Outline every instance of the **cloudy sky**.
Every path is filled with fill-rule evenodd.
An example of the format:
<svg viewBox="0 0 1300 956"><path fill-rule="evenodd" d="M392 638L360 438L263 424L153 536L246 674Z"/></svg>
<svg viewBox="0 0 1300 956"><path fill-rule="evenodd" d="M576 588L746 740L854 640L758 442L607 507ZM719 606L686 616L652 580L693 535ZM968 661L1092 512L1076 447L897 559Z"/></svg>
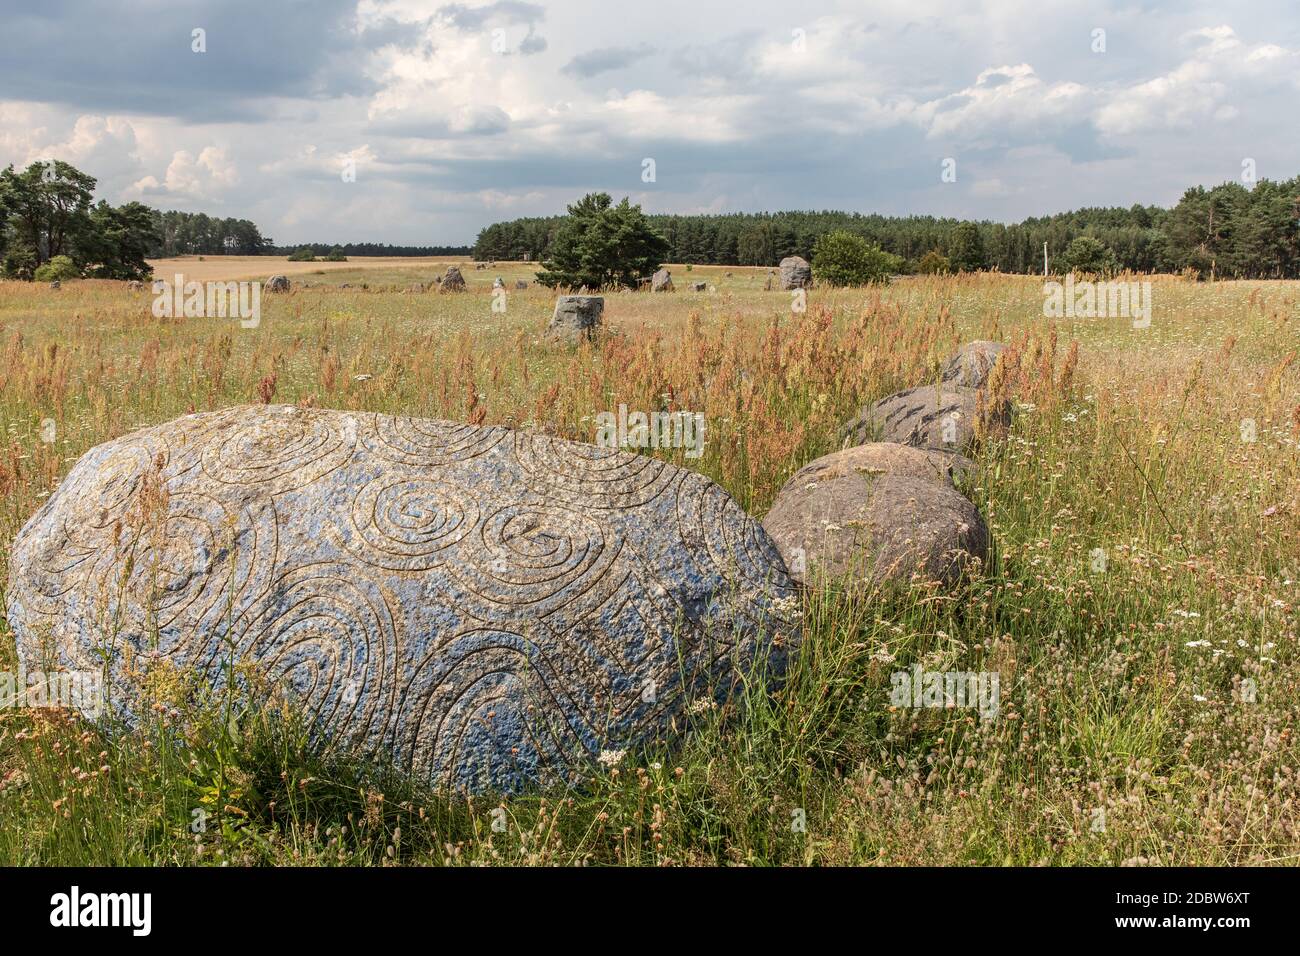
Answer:
<svg viewBox="0 0 1300 956"><path fill-rule="evenodd" d="M470 243L481 226L499 219L556 213L582 193L599 188L656 212L748 211L805 208L955 215L1008 221L1083 206L1175 201L1186 186L1238 179L1248 158L1262 178L1300 174L1300 9L1295 0L1072 2L1046 0L838 2L767 0L569 0L442 3L416 0L21 0L0 1L0 165L60 157L98 177L102 198L253 219L278 242ZM957 179L942 181L947 158Z"/></svg>

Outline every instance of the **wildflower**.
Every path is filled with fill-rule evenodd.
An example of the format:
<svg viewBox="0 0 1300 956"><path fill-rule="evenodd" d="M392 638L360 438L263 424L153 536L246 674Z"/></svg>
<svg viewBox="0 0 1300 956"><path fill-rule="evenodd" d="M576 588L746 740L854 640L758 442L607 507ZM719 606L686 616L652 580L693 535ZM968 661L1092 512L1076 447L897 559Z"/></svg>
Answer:
<svg viewBox="0 0 1300 956"><path fill-rule="evenodd" d="M598 758L598 762L603 766L612 768L620 764L626 755L626 750L602 750Z"/></svg>

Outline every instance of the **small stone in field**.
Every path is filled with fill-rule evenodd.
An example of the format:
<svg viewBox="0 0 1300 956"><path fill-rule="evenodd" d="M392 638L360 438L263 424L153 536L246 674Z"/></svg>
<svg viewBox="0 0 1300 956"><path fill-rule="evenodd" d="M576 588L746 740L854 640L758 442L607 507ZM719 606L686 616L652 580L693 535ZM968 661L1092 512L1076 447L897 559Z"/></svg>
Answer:
<svg viewBox="0 0 1300 956"><path fill-rule="evenodd" d="M291 285L290 281L285 275L273 275L264 282L263 291L275 293L284 292L289 292Z"/></svg>
<svg viewBox="0 0 1300 956"><path fill-rule="evenodd" d="M781 286L782 290L788 290L807 287L811 285L812 279L811 269L808 262L799 256L791 256L782 260L779 266Z"/></svg>
<svg viewBox="0 0 1300 956"><path fill-rule="evenodd" d="M594 338L603 323L604 298L599 296L569 295L559 297L554 308L553 316L546 331L546 337L550 339L559 339L574 345L581 340Z"/></svg>
<svg viewBox="0 0 1300 956"><path fill-rule="evenodd" d="M465 291L466 287L465 281L459 269L454 266L449 266L440 284L442 292L456 292Z"/></svg>
<svg viewBox="0 0 1300 956"><path fill-rule="evenodd" d="M853 585L891 581L908 582L916 572L925 579L955 585L974 559L987 560L989 531L974 505L954 487L953 478L971 471L973 464L961 456L889 443L874 443L845 449L820 458L798 471L782 488L763 524L781 552L791 576L802 583Z"/></svg>
<svg viewBox="0 0 1300 956"><path fill-rule="evenodd" d="M987 382L990 373L1007 346L1001 343L985 340L975 340L962 346L943 368L942 381L948 385L975 388L983 387Z"/></svg>
<svg viewBox="0 0 1300 956"><path fill-rule="evenodd" d="M876 440L952 452L965 453L974 447L982 400L976 389L928 384L886 397L865 408L841 430L842 444L846 447ZM1004 401L982 408L986 427L1001 428L1010 423L1010 404Z"/></svg>

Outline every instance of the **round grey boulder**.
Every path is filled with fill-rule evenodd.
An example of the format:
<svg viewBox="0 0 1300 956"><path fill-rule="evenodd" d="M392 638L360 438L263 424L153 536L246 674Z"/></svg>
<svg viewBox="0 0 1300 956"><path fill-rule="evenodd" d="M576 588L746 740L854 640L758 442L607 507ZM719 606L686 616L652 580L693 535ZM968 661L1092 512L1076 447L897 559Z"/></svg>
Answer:
<svg viewBox="0 0 1300 956"><path fill-rule="evenodd" d="M798 256L792 256L784 259L779 263L780 283L781 289L788 290L799 288L805 288L811 285L812 281L811 267L806 260Z"/></svg>
<svg viewBox="0 0 1300 956"><path fill-rule="evenodd" d="M518 291L526 290L529 285L528 280L520 279L515 281L515 289Z"/></svg>
<svg viewBox="0 0 1300 956"><path fill-rule="evenodd" d="M603 323L604 298L599 296L576 295L560 296L556 302L551 320L546 331L546 338L560 340L570 344L575 344L583 340L594 339Z"/></svg>
<svg viewBox="0 0 1300 956"><path fill-rule="evenodd" d="M891 395L865 408L841 430L842 444L846 447L876 440L964 454L974 448L977 435L977 422L981 413L981 400L977 389L943 386L925 385ZM1009 405L1003 402L983 410L987 426L1005 427L1010 421Z"/></svg>
<svg viewBox="0 0 1300 956"><path fill-rule="evenodd" d="M285 275L274 275L265 280L263 287L263 291L272 293L289 292L291 285L290 281Z"/></svg>
<svg viewBox="0 0 1300 956"><path fill-rule="evenodd" d="M380 756L443 789L472 793L576 782L603 754L672 738L692 700L723 701L756 666L778 676L799 641L793 586L768 535L722 489L703 477L650 457L508 429L291 406L255 405L191 415L99 445L85 454L14 539L5 609L23 667L102 673L112 710L132 726L148 713L141 687L154 666L219 694L231 670L263 675L268 694L294 699L309 717L315 740L343 752Z"/></svg>
<svg viewBox="0 0 1300 956"><path fill-rule="evenodd" d="M953 477L971 469L971 463L960 456L888 443L872 443L843 450L816 460L796 473L781 490L763 524L780 551L792 578L802 583L833 585L909 581L914 577L955 585L975 559L987 560L989 538L987 526L972 503L954 487Z"/></svg>
<svg viewBox="0 0 1300 956"><path fill-rule="evenodd" d="M962 346L958 351L944 366L942 372L942 380L945 385L973 388L981 388L986 384L989 376L999 357L1008 348L1004 344L986 340L976 340Z"/></svg>

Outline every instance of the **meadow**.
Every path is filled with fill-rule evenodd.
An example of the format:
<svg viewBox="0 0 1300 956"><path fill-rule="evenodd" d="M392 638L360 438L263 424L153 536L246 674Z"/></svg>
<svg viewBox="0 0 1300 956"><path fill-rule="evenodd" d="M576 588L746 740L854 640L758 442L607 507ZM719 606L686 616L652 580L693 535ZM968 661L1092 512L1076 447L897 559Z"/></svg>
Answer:
<svg viewBox="0 0 1300 956"><path fill-rule="evenodd" d="M982 444L967 491L991 525L995 553L964 589L948 591L924 582L873 592L818 589L804 595L804 646L784 686L723 709L693 713L681 742L601 769L586 788L502 799L442 797L390 770L313 749L297 714L256 706L232 715L202 700L156 704L153 719L131 735L108 734L61 710L0 710L0 865L213 864L1051 865L1294 864L1300 857L1300 668L1296 613L1300 584L1300 285L1286 282L1196 282L1156 275L1150 328L1122 319L1044 319L1042 280L993 274L899 278L884 288L811 289L804 312L792 312L790 293L764 290L767 269L671 265L677 293L608 293L603 340L571 350L542 339L555 295L539 285L515 291L536 265L461 266L470 289L461 295L409 292L455 262L225 263L158 262L158 277L203 266L202 279L291 274L294 291L262 297L262 323L249 330L232 319L154 318L151 293L108 282L0 283L0 587L12 538L81 454L106 439L191 412L263 400L513 426L592 442L599 411L670 407L705 413L704 456L654 452L716 480L758 518L794 470L838 447L838 428L864 403L930 379L960 343L983 337L1014 346L998 386L1017 406L1011 430ZM968 710L891 707L890 673L919 664L930 670L998 671L1003 701L996 720ZM0 671L17 668L13 638L0 620ZM492 311L491 280L501 275L508 291L506 312Z"/></svg>

